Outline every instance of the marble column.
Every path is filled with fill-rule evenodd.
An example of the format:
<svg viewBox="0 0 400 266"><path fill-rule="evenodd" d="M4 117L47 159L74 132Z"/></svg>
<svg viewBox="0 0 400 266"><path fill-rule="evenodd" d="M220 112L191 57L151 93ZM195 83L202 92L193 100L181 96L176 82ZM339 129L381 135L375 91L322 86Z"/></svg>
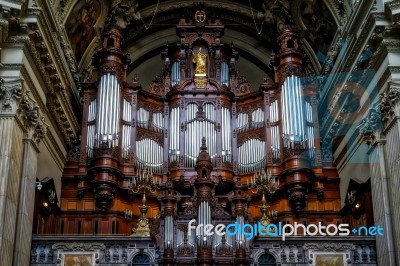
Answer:
<svg viewBox="0 0 400 266"><path fill-rule="evenodd" d="M370 146L369 155L369 159L371 178L371 185L373 206L374 218L374 224L383 228L384 231L382 236L376 235L377 257L378 265L397 265L395 255L394 241L393 238L394 229L392 225L393 221L392 213L391 198L389 184L390 175L388 174L387 155L385 149L387 145L385 137L380 132L380 120L379 111L376 109L371 109L368 116L363 121L358 128L364 142Z"/></svg>
<svg viewBox="0 0 400 266"><path fill-rule="evenodd" d="M381 95L380 100L380 108L383 125L382 129L385 133L386 144L382 145L381 149L385 157L386 179L388 190L383 193L387 193L390 198L390 202L391 206L390 213L392 217L393 225L391 236L393 239L394 257L397 259L397 265L400 261L400 227L396 225L400 218L400 211L399 207L400 203L400 182L399 178L400 172L400 121L398 118L400 115L400 82L389 82L388 87Z"/></svg>
<svg viewBox="0 0 400 266"><path fill-rule="evenodd" d="M8 81L0 80L0 215L1 219L0 224L0 260L3 265L29 265L31 236L32 230L32 221L34 205L35 186L37 162L37 149L35 146L43 137L46 133L47 127L34 100L30 96L28 91L23 89L23 85L21 80Z"/></svg>
<svg viewBox="0 0 400 266"><path fill-rule="evenodd" d="M19 204L17 212L17 216L16 233L14 253L14 265L29 265L31 240L32 228L33 222L32 220L34 208L34 202L36 183L37 162L38 152L34 140L29 136L25 136L23 143L23 153L22 170L19 195Z"/></svg>
<svg viewBox="0 0 400 266"><path fill-rule="evenodd" d="M22 142L23 133L21 128L17 122L16 115L17 108L22 95L22 85L20 81L6 82L1 79L0 82L0 218L0 260L3 265L12 265L17 215L19 189L21 172L22 154L23 147Z"/></svg>

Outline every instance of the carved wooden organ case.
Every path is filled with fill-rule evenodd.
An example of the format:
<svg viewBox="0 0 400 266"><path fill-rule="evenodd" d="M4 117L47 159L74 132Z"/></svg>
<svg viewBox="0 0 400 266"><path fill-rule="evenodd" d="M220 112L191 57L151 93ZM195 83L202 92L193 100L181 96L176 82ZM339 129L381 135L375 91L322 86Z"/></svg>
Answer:
<svg viewBox="0 0 400 266"><path fill-rule="evenodd" d="M102 39L102 47L94 57L93 64L98 70L97 82L83 84L84 92L82 133L79 154L71 152L63 174L62 219L65 233L76 233L77 221L84 223L79 225L81 233L109 233L130 234L131 227L138 215L139 196L132 195L129 190L130 179L146 168L162 181L156 193L148 194L148 205L155 210L147 215L154 223L153 233L165 265L172 265L173 261L190 262L194 255L205 265L213 260L222 261L235 257L238 263L246 263L250 245L243 235L209 238L188 233L188 222L192 219L205 224L257 222L261 216L259 208L262 193L252 193L247 184L257 170L264 168L280 181L278 189L270 201L271 208L279 211L278 221L302 221L314 222L324 220L337 223L339 191L336 169L322 163L320 150L316 86L302 86L304 55L299 46L299 39L291 28L282 29L278 41L279 51L270 59L275 71L274 82L263 81L258 91L254 91L244 77L239 76L236 67L238 53L233 46L222 43L224 27L219 19L208 17L206 10L198 9L179 21L176 29L179 40L176 44L167 46L161 53L164 66L162 74L151 83L149 90L143 90L136 79L129 83L125 80L129 57L121 52L122 32L115 26L106 27ZM133 211L133 220L127 219L123 212L128 209ZM318 210L324 210L323 219Z"/></svg>

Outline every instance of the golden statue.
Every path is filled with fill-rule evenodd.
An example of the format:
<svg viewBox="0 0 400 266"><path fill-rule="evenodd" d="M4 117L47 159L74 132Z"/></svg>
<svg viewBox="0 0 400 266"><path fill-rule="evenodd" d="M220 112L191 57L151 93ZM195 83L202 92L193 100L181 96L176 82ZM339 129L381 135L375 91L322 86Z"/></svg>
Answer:
<svg viewBox="0 0 400 266"><path fill-rule="evenodd" d="M196 65L195 72L195 76L206 76L206 61L207 55L202 53L201 50L201 46L197 54L193 54L193 63L197 64Z"/></svg>

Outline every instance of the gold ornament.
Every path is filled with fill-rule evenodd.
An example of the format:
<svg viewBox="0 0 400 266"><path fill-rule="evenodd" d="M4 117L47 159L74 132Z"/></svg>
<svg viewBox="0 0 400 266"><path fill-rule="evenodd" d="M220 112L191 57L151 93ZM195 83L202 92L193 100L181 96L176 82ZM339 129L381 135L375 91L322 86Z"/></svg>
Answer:
<svg viewBox="0 0 400 266"><path fill-rule="evenodd" d="M193 63L197 64L196 65L195 70L195 77L205 77L206 75L206 64L207 54L202 53L201 50L201 46L197 54L193 54Z"/></svg>

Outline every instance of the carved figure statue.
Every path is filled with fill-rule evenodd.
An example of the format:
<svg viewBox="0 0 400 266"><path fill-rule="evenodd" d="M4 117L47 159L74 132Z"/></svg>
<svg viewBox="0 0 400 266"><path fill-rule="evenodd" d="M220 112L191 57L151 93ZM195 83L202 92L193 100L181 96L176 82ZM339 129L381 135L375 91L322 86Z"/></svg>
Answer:
<svg viewBox="0 0 400 266"><path fill-rule="evenodd" d="M197 54L193 54L193 63L197 64L196 65L195 71L195 75L199 75L199 76L203 75L204 77L206 74L206 61L207 55L202 53L201 50L201 46Z"/></svg>

